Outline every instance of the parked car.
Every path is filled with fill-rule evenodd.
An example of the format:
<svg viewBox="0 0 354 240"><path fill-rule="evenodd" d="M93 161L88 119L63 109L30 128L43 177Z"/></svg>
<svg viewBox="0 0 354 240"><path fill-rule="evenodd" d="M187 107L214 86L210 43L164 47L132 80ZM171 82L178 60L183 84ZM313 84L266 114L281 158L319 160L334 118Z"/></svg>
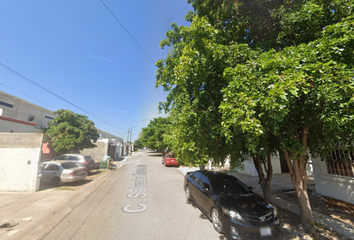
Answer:
<svg viewBox="0 0 354 240"><path fill-rule="evenodd" d="M92 158L91 156L80 154L76 154L64 154L57 157L53 159L54 161L59 160L65 160L73 162L79 166L85 167L87 172L89 172L94 169L96 168L96 166L95 162Z"/></svg>
<svg viewBox="0 0 354 240"><path fill-rule="evenodd" d="M86 168L77 166L75 163L67 161L57 160L59 161L52 161L42 162L40 165L40 171L39 175L41 183L50 183L55 187L59 186L64 183L79 181L83 179L87 176Z"/></svg>
<svg viewBox="0 0 354 240"><path fill-rule="evenodd" d="M211 220L216 231L234 239L249 238L259 238L276 236L280 234L280 221L276 207L268 203L262 198L253 192L251 187L247 187L245 184L235 177L222 172L203 170L199 170L194 172L188 172L185 176L184 185L185 195L188 201L193 200L195 203L205 214Z"/></svg>
<svg viewBox="0 0 354 240"><path fill-rule="evenodd" d="M162 161L162 165L166 166L164 167L169 166L179 166L179 164L177 160L176 159L173 154L167 154L163 156Z"/></svg>

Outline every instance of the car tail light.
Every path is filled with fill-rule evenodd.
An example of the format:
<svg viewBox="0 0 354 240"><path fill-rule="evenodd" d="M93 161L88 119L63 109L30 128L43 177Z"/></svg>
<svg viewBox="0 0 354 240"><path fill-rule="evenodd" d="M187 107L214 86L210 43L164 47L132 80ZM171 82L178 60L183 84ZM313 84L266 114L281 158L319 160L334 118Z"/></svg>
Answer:
<svg viewBox="0 0 354 240"><path fill-rule="evenodd" d="M76 171L72 171L70 174L70 175L74 175L78 173Z"/></svg>
<svg viewBox="0 0 354 240"><path fill-rule="evenodd" d="M86 161L83 163L88 164L91 162Z"/></svg>

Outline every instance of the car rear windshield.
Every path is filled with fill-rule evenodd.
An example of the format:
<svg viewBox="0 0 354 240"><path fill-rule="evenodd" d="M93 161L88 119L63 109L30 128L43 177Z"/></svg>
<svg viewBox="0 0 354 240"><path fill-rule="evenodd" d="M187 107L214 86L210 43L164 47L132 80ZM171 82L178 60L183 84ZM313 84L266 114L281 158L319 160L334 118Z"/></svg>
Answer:
<svg viewBox="0 0 354 240"><path fill-rule="evenodd" d="M236 178L230 176L227 177L217 177L212 179L211 184L214 191L218 193L235 194L246 194L251 193L250 189L246 186L240 181Z"/></svg>
<svg viewBox="0 0 354 240"><path fill-rule="evenodd" d="M61 163L62 167L65 169L70 169L75 168L78 166L71 162L64 162L66 163Z"/></svg>
<svg viewBox="0 0 354 240"><path fill-rule="evenodd" d="M167 155L167 158L174 158L174 155Z"/></svg>
<svg viewBox="0 0 354 240"><path fill-rule="evenodd" d="M91 156L86 156L84 157L86 161L91 162L93 162L94 161Z"/></svg>

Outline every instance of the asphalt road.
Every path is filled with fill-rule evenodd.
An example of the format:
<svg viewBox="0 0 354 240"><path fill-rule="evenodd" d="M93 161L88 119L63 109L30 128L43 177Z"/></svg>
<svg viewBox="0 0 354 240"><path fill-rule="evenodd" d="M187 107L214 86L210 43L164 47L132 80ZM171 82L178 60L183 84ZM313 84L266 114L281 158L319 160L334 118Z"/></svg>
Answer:
<svg viewBox="0 0 354 240"><path fill-rule="evenodd" d="M161 156L145 151L127 160L124 166L119 169L103 184L90 194L81 204L77 206L42 239L148 239L194 240L199 239L225 239L215 231L211 223L201 212L198 208L186 202L183 187L184 176L176 167L164 167L161 163Z"/></svg>

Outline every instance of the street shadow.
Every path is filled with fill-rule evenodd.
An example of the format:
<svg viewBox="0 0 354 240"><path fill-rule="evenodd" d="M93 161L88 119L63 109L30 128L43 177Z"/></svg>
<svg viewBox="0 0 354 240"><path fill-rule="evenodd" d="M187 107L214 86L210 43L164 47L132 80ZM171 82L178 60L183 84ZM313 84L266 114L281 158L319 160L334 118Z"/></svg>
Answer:
<svg viewBox="0 0 354 240"><path fill-rule="evenodd" d="M151 153L153 154L148 154L148 156L153 157L161 157L164 155L161 153Z"/></svg>
<svg viewBox="0 0 354 240"><path fill-rule="evenodd" d="M199 210L201 212L199 216L199 218L207 220L211 221L210 220L201 208L196 204L192 201L186 201L188 205L190 205L194 208Z"/></svg>
<svg viewBox="0 0 354 240"><path fill-rule="evenodd" d="M100 171L90 171L92 172L88 172L88 176L94 176L101 173Z"/></svg>
<svg viewBox="0 0 354 240"><path fill-rule="evenodd" d="M88 179L82 179L84 180L68 183L64 183L58 187L54 187L51 183L46 183L40 182L40 185L38 191L41 191L54 188L67 187L72 187L81 186L89 183L93 181L94 180Z"/></svg>
<svg viewBox="0 0 354 240"><path fill-rule="evenodd" d="M113 162L119 162L125 159L123 158L125 157L117 157L119 158L115 158L114 157Z"/></svg>
<svg viewBox="0 0 354 240"><path fill-rule="evenodd" d="M62 185L60 186L81 186L89 183L93 181L92 179L84 179L80 181L77 181L69 183L65 183Z"/></svg>
<svg viewBox="0 0 354 240"><path fill-rule="evenodd" d="M187 201L186 199L186 203L194 208L199 210L200 212L199 218L204 220L208 220L211 224L212 222L212 221L202 209L196 204L192 201ZM223 234L222 233L219 237L220 240L231 240L233 239ZM213 227L212 224L211 227Z"/></svg>
<svg viewBox="0 0 354 240"><path fill-rule="evenodd" d="M169 168L179 168L181 166L171 165L167 165L164 167Z"/></svg>

